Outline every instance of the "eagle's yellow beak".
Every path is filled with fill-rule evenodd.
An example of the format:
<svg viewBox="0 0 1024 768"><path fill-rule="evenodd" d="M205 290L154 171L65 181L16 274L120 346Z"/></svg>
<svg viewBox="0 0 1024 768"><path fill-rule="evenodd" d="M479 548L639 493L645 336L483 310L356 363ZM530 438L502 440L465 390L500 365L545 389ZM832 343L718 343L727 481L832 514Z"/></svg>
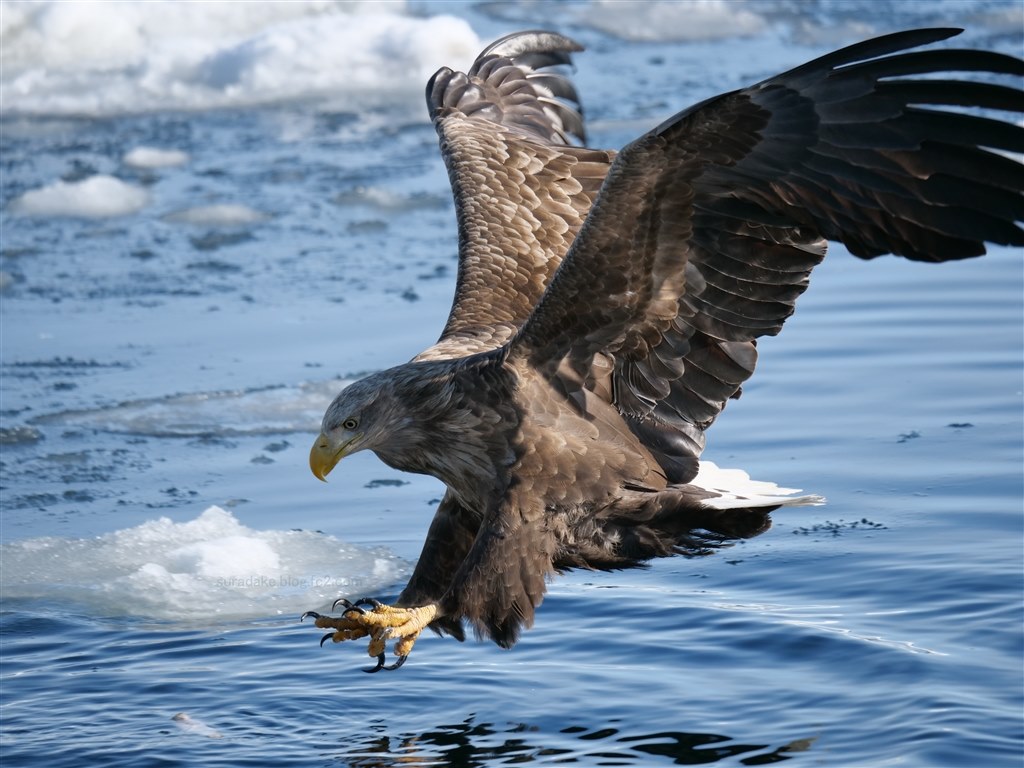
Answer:
<svg viewBox="0 0 1024 768"><path fill-rule="evenodd" d="M310 452L309 462L312 473L319 479L326 482L326 477L336 465L344 455L347 444L339 450L333 448L329 439L322 432L315 441Z"/></svg>

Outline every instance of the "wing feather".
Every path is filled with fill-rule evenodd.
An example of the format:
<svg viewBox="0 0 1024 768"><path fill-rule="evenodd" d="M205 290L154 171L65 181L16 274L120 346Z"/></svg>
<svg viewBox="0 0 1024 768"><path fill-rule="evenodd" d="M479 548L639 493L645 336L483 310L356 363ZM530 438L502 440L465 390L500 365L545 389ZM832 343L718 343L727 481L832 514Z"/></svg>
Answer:
<svg viewBox="0 0 1024 768"><path fill-rule="evenodd" d="M1024 61L999 54L951 49L908 52L904 50L954 36L959 30L941 29L897 33L848 47L746 89L717 97L676 115L620 152L580 232L529 320L509 344L508 356L525 358L546 376L595 365L594 382L613 364L611 395L635 433L650 447L672 481L683 482L694 476L706 429L755 368L757 337L778 333L825 252L826 240L840 241L861 258L893 253L915 260L942 261L981 255L987 242L1024 246L1024 175L1021 164L1000 152L1024 152L1024 128L995 118L931 108L936 105L1024 111L1024 93L1019 88L957 79L906 79L908 75L933 76L955 71L1024 76Z"/></svg>
<svg viewBox="0 0 1024 768"><path fill-rule="evenodd" d="M482 52L467 74L442 68L427 85L428 106L435 125L454 194L459 234L459 268L452 310L438 343L418 356L419 360L461 357L496 348L509 339L526 320L577 233L606 174L615 153L570 145L571 140L584 141L582 110L574 87L566 75L549 68L571 64L570 54L582 48L566 37L546 32L522 32L500 39Z"/></svg>

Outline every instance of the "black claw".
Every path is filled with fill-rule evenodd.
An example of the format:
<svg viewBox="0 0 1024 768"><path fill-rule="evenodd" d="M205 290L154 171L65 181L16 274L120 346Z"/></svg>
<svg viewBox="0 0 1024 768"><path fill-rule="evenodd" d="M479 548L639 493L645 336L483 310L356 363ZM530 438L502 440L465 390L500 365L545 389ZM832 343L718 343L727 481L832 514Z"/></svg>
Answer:
<svg viewBox="0 0 1024 768"><path fill-rule="evenodd" d="M304 621L306 617L311 617L315 619L323 618L320 614L314 611L305 611L300 618L300 622Z"/></svg>
<svg viewBox="0 0 1024 768"><path fill-rule="evenodd" d="M385 653L381 652L377 657L377 665L372 668L365 668L361 671L368 673L374 673L378 672L382 669L386 669L389 668L385 666L385 662L386 658Z"/></svg>
<svg viewBox="0 0 1024 768"><path fill-rule="evenodd" d="M351 602L344 598L339 598L332 603L332 611L337 609L339 605L343 606L346 612L349 610L354 610L360 613L365 613Z"/></svg>
<svg viewBox="0 0 1024 768"><path fill-rule="evenodd" d="M340 598L332 604L332 610L334 610L340 605L344 607L343 616L349 612L353 612L357 614L362 615L366 613L364 610L357 605L343 598Z"/></svg>
<svg viewBox="0 0 1024 768"><path fill-rule="evenodd" d="M377 608L384 606L380 601L373 598L364 598L366 597L356 600L352 607L363 605L369 605L375 608Z"/></svg>
<svg viewBox="0 0 1024 768"><path fill-rule="evenodd" d="M333 638L335 632L329 632L322 636L320 643L321 649L323 645L329 638Z"/></svg>
<svg viewBox="0 0 1024 768"><path fill-rule="evenodd" d="M397 661L390 665L384 667L384 669L389 670L396 670L400 668L404 664L408 657L409 656L399 656Z"/></svg>

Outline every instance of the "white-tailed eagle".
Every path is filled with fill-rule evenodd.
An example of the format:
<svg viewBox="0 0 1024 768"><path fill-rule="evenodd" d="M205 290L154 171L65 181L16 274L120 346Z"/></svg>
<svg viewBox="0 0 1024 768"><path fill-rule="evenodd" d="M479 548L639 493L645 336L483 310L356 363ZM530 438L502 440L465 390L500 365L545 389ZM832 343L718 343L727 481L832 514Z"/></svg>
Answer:
<svg viewBox="0 0 1024 768"><path fill-rule="evenodd" d="M508 648L532 621L550 576L569 568L624 569L655 557L701 552L719 542L762 532L773 508L821 501L700 461L705 431L755 370L757 337L778 333L832 239L863 259L891 253L930 263L979 256L987 243L1024 246L1024 166L1008 154L1024 152L1024 130L1018 125L941 106L1024 112L1024 61L998 53L956 49L911 49L951 38L959 29L925 29L892 34L848 47L750 87L715 97L679 113L617 152L585 147L580 99L561 69L581 46L557 33L531 31L509 35L483 50L467 74L442 68L427 85L427 99L456 202L460 258L454 305L439 341L408 363L369 376L345 388L328 408L310 456L311 469L322 480L344 456L368 448L393 468L436 476L447 485L414 573L394 605L346 600L341 617L312 615L334 641L367 637L378 669L400 666L425 627L463 639L464 625ZM385 641L393 637L397 664L384 668ZM982 72L982 82L942 75L949 72ZM1014 76L1012 86L991 83L993 74Z"/></svg>

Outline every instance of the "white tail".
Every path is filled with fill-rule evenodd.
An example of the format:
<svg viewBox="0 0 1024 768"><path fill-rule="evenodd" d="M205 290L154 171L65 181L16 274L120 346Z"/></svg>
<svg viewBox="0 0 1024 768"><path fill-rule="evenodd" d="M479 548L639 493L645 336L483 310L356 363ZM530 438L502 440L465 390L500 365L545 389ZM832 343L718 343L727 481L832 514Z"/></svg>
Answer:
<svg viewBox="0 0 1024 768"><path fill-rule="evenodd" d="M825 504L825 498L818 495L795 496L801 489L783 488L770 482L752 480L746 472L736 469L724 469L711 462L701 461L697 475L689 484L720 495L719 497L702 500L702 504L713 509L751 508L773 506L808 506Z"/></svg>

